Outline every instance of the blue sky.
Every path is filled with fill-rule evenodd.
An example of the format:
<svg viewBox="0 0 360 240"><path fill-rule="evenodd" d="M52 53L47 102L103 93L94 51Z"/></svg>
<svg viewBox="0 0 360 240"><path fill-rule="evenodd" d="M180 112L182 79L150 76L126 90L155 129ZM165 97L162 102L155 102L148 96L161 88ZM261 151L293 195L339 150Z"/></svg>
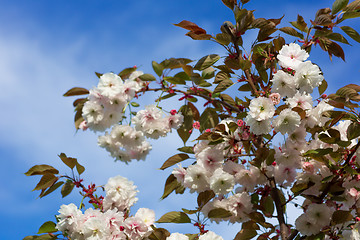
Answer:
<svg viewBox="0 0 360 240"><path fill-rule="evenodd" d="M134 208L147 207L156 210L157 218L166 212L195 206L195 196L176 196L172 196L160 202L164 181L170 172L157 170L165 159L173 155L180 142L175 134L167 138L153 142L153 150L146 161L127 165L112 160L103 149L98 148L96 135L88 131L75 133L73 122L72 98L65 98L61 95L75 85L90 88L98 83L94 72L117 72L126 67L136 65L145 72L151 72L151 60L160 61L169 57L186 57L196 60L207 54L214 53L224 55L225 51L212 42L194 41L184 35L187 31L171 25L185 19L196 23L211 33L218 34L220 25L227 20L232 20L232 13L218 0L151 1L87 0L62 1L58 0L16 1L0 0L0 100L4 107L0 123L0 157L3 170L0 179L0 197L2 204L0 215L0 224L2 228L2 239L21 239L28 235L34 234L43 222L53 220L61 204L73 202L79 203L79 197L75 191L71 196L61 199L59 191L41 199L37 199L38 192L30 192L39 179L35 177L27 177L22 174L35 164L49 164L59 168L62 173L68 171L58 159L57 154L64 152L69 156L77 157L87 169L84 178L99 184L105 184L108 178L117 175L125 176L135 182L139 189L139 201ZM330 86L327 94L348 83L359 83L359 45L350 39L354 46L350 49L345 47L347 64L335 58L331 64L325 53L315 50L309 58L320 65ZM254 0L248 4L248 9L257 9L254 16L259 17L278 18L285 14L282 26L288 26L287 22L295 19L298 12L306 19L311 18L319 7L331 7L332 1L258 1ZM228 240L238 232L239 225L229 229L222 226L215 226L213 230ZM194 232L196 229L189 225L168 227L173 231ZM359 20L351 20L351 26L358 25Z"/></svg>

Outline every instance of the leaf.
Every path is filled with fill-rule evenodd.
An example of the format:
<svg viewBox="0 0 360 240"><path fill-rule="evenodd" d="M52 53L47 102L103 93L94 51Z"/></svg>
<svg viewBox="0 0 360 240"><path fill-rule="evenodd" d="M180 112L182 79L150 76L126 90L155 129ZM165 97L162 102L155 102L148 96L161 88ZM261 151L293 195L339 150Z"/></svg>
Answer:
<svg viewBox="0 0 360 240"><path fill-rule="evenodd" d="M152 61L152 66L155 73L160 77L162 75L163 71L163 67L155 61Z"/></svg>
<svg viewBox="0 0 360 240"><path fill-rule="evenodd" d="M215 40L219 43L223 45L229 45L231 41L231 36L229 34L225 33L220 33L216 35Z"/></svg>
<svg viewBox="0 0 360 240"><path fill-rule="evenodd" d="M197 202L200 209L213 198L215 197L215 193L211 190L209 190L199 193L198 197L197 198Z"/></svg>
<svg viewBox="0 0 360 240"><path fill-rule="evenodd" d="M80 164L77 162L76 164L76 168L79 175L80 175L85 171L85 167Z"/></svg>
<svg viewBox="0 0 360 240"><path fill-rule="evenodd" d="M348 140L351 140L356 138L360 136L360 123L358 122L352 122L348 127L347 132L347 136Z"/></svg>
<svg viewBox="0 0 360 240"><path fill-rule="evenodd" d="M321 82L321 84L318 89L320 97L324 92L325 92L328 86L327 82L324 80Z"/></svg>
<svg viewBox="0 0 360 240"><path fill-rule="evenodd" d="M211 218L225 218L230 217L232 216L231 212L225 209L221 208L215 208L211 210L210 210L208 214L208 217Z"/></svg>
<svg viewBox="0 0 360 240"><path fill-rule="evenodd" d="M171 166L175 165L175 164L185 160L189 158L190 157L186 154L180 153L181 154L177 154L173 156L166 160L160 168L162 170L163 170Z"/></svg>
<svg viewBox="0 0 360 240"><path fill-rule="evenodd" d="M53 185L58 179L54 174L51 174L47 173L43 175L39 182L33 190L42 190L47 188Z"/></svg>
<svg viewBox="0 0 360 240"><path fill-rule="evenodd" d="M345 37L338 33L333 33L335 32L328 34L327 33L326 37L332 40L347 44L349 44L349 43Z"/></svg>
<svg viewBox="0 0 360 240"><path fill-rule="evenodd" d="M155 240L166 240L170 235L170 234L166 229L162 228L157 228L153 230L151 234L148 238L148 239Z"/></svg>
<svg viewBox="0 0 360 240"><path fill-rule="evenodd" d="M75 158L67 157L66 154L62 153L59 155L58 155L60 158L65 164L66 165L70 168L73 169L75 166L77 162L77 159Z"/></svg>
<svg viewBox="0 0 360 240"><path fill-rule="evenodd" d="M295 30L294 28L290 27L283 27L279 29L281 31L292 36L298 37L302 39L304 38L303 34L300 33Z"/></svg>
<svg viewBox="0 0 360 240"><path fill-rule="evenodd" d="M189 103L187 104L189 105L183 105L179 110L180 113L182 113L184 120L182 125L177 131L178 134L185 144L186 142L189 138L191 134L189 131L193 128L193 122L194 118L193 117L193 113Z"/></svg>
<svg viewBox="0 0 360 240"><path fill-rule="evenodd" d="M201 114L199 122L200 122L200 130L201 132L207 129L210 129L215 127L219 122L219 118L217 114L217 111L213 108L206 108L202 114Z"/></svg>
<svg viewBox="0 0 360 240"><path fill-rule="evenodd" d="M230 78L230 74L226 72L222 71L221 71L217 73L215 77L214 82L215 84L219 83L224 80L226 80Z"/></svg>
<svg viewBox="0 0 360 240"><path fill-rule="evenodd" d="M169 212L163 215L160 219L155 222L159 223L191 223L191 220L186 213L182 212L172 211L173 212Z"/></svg>
<svg viewBox="0 0 360 240"><path fill-rule="evenodd" d="M55 223L51 221L48 221L41 225L41 227L39 229L37 234L48 233L56 232L59 231L55 228L56 224Z"/></svg>
<svg viewBox="0 0 360 240"><path fill-rule="evenodd" d="M161 199L164 199L169 195L175 190L179 188L180 187L182 187L181 183L178 182L176 178L172 173L167 179L165 183L163 195L162 194Z"/></svg>
<svg viewBox="0 0 360 240"><path fill-rule="evenodd" d="M63 186L61 190L61 194L63 198L70 194L72 191L75 185L74 184L72 181L68 180Z"/></svg>
<svg viewBox="0 0 360 240"><path fill-rule="evenodd" d="M236 2L235 0L222 0L223 4L225 5L232 10L233 10Z"/></svg>
<svg viewBox="0 0 360 240"><path fill-rule="evenodd" d="M164 77L164 80L170 83L175 84L184 84L186 83L184 79L179 78L175 77Z"/></svg>
<svg viewBox="0 0 360 240"><path fill-rule="evenodd" d="M339 224L347 222L353 220L354 217L352 215L350 211L338 210L334 212L332 216L332 220L335 224Z"/></svg>
<svg viewBox="0 0 360 240"><path fill-rule="evenodd" d="M63 184L65 183L62 181L58 181L60 182L57 182L53 185L47 190L41 193L39 197L41 198L49 194L54 191L58 188Z"/></svg>
<svg viewBox="0 0 360 240"><path fill-rule="evenodd" d="M254 229L249 229L245 228L247 229L242 229L242 230L238 232L234 239L235 240L249 240L256 236L257 234L256 230Z"/></svg>
<svg viewBox="0 0 360 240"><path fill-rule="evenodd" d="M139 104L135 102L131 102L131 104L130 102L131 106L135 107L139 107L140 105Z"/></svg>
<svg viewBox="0 0 360 240"><path fill-rule="evenodd" d="M340 27L346 34L354 40L360 43L360 36L358 32L352 28L348 26L343 26L341 27Z"/></svg>
<svg viewBox="0 0 360 240"><path fill-rule="evenodd" d="M126 68L121 71L118 75L119 76L123 79L124 79L128 78L131 74L132 73L135 71L136 71L137 68L135 67L129 67L131 68Z"/></svg>
<svg viewBox="0 0 360 240"><path fill-rule="evenodd" d="M234 84L230 79L225 79L219 83L216 87L213 93L216 94L214 93L219 93L224 91L228 88Z"/></svg>
<svg viewBox="0 0 360 240"><path fill-rule="evenodd" d="M217 62L220 58L220 56L216 54L212 54L203 57L198 61L194 67L195 70L199 70L201 71L211 66Z"/></svg>
<svg viewBox="0 0 360 240"><path fill-rule="evenodd" d="M338 12L346 7L349 1L350 0L337 0L333 3L332 8L332 14L334 14L338 13Z"/></svg>
<svg viewBox="0 0 360 240"><path fill-rule="evenodd" d="M303 32L307 32L308 31L307 26L307 24L305 22L303 17L299 15L297 17L297 21L295 22L290 22L293 26Z"/></svg>
<svg viewBox="0 0 360 240"><path fill-rule="evenodd" d="M144 81L156 81L156 79L153 75L149 74L144 74L138 77L140 78L140 79Z"/></svg>
<svg viewBox="0 0 360 240"><path fill-rule="evenodd" d="M49 165L41 164L43 165L36 165L30 168L25 174L27 176L39 175L50 174L58 174L59 172L58 170L53 167Z"/></svg>
<svg viewBox="0 0 360 240"><path fill-rule="evenodd" d="M89 94L89 90L88 90L84 88L77 87L73 87L75 88L72 88L62 95L66 97L67 96L73 96L82 95Z"/></svg>
<svg viewBox="0 0 360 240"><path fill-rule="evenodd" d="M177 24L174 24L174 25L191 31L196 32L200 34L205 34L206 32L205 30L199 27L199 26L192 22L185 20L184 20Z"/></svg>
<svg viewBox="0 0 360 240"><path fill-rule="evenodd" d="M183 152L191 154L194 154L193 147L189 146L186 146L179 148L176 150Z"/></svg>

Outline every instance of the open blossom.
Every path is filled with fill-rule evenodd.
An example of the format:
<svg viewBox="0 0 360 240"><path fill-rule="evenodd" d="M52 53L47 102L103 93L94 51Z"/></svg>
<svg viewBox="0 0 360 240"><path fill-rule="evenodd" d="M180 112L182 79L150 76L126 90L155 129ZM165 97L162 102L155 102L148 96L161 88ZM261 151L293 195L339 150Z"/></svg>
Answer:
<svg viewBox="0 0 360 240"><path fill-rule="evenodd" d="M218 168L221 167L224 161L224 156L223 151L220 150L216 148L207 147L198 154L196 158L197 158L197 163L202 166L209 171L213 171Z"/></svg>
<svg viewBox="0 0 360 240"><path fill-rule="evenodd" d="M291 75L281 70L279 70L274 74L272 80L271 78L272 85L272 89L270 90L274 93L278 93L283 97L293 97L296 92L296 85L294 76Z"/></svg>
<svg viewBox="0 0 360 240"><path fill-rule="evenodd" d="M267 119L272 118L275 112L275 108L273 103L271 99L263 97L258 97L251 100L249 108L250 110L248 113L249 115L258 121L266 120Z"/></svg>
<svg viewBox="0 0 360 240"><path fill-rule="evenodd" d="M288 45L284 45L277 56L280 65L285 68L290 68L296 70L300 63L301 63L306 60L309 56L310 55L297 44L295 43L291 43Z"/></svg>
<svg viewBox="0 0 360 240"><path fill-rule="evenodd" d="M222 237L218 235L211 231L209 231L199 237L199 240L225 240Z"/></svg>
<svg viewBox="0 0 360 240"><path fill-rule="evenodd" d="M119 211L123 211L130 208L133 204L137 202L138 198L136 196L137 192L136 187L132 182L125 178L120 176L116 176L109 179L105 186L106 196L103 201L103 206L105 210L115 208L119 210Z"/></svg>
<svg viewBox="0 0 360 240"><path fill-rule="evenodd" d="M186 170L187 172L185 176L184 182L184 186L191 189L192 193L194 191L201 192L207 190L209 190L209 175L210 175L209 171L204 168L204 167L197 164L195 165L190 165Z"/></svg>
<svg viewBox="0 0 360 240"><path fill-rule="evenodd" d="M302 94L298 92L292 97L287 99L286 102L290 107L291 108L298 107L304 110L308 110L312 109L313 102L310 94Z"/></svg>
<svg viewBox="0 0 360 240"><path fill-rule="evenodd" d="M183 234L177 233L173 233L168 237L167 236L166 240L189 240L189 237Z"/></svg>
<svg viewBox="0 0 360 240"><path fill-rule="evenodd" d="M246 123L250 128L250 132L251 132L257 135L266 134L268 134L271 130L271 119L261 120L259 121L254 118L250 115L247 115L246 120L245 118Z"/></svg>
<svg viewBox="0 0 360 240"><path fill-rule="evenodd" d="M281 112L278 117L274 119L273 123L274 127L274 130L277 131L281 132L282 134L291 133L298 127L299 127L301 118L300 117L298 113L290 109L286 109L282 111Z"/></svg>
<svg viewBox="0 0 360 240"><path fill-rule="evenodd" d="M301 93L312 93L314 88L319 86L324 79L319 67L316 65L311 63L311 61L306 61L308 62L301 63L298 68L295 74L295 79L297 87Z"/></svg>
<svg viewBox="0 0 360 240"><path fill-rule="evenodd" d="M269 96L269 97L272 101L274 105L276 105L280 103L281 99L281 95L278 93L271 93Z"/></svg>
<svg viewBox="0 0 360 240"><path fill-rule="evenodd" d="M149 236L151 234L151 230L149 230L149 228L140 218L136 217L128 217L124 222L124 233L132 240L141 240L145 237Z"/></svg>
<svg viewBox="0 0 360 240"><path fill-rule="evenodd" d="M215 194L226 194L232 191L234 187L235 183L235 181L233 175L229 174L230 173L224 172L220 167L218 170L217 168L210 178L210 189L214 191Z"/></svg>

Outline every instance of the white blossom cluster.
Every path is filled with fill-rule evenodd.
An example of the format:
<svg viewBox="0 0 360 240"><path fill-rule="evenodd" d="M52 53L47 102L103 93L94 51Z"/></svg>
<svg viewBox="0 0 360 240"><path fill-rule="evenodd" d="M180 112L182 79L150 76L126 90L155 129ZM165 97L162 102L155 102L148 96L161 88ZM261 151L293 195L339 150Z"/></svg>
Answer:
<svg viewBox="0 0 360 240"><path fill-rule="evenodd" d="M155 221L155 215L154 211L146 208L140 208L134 216L129 216L129 209L137 200L136 195L137 191L132 182L120 176L112 177L105 186L106 196L103 205L103 210L88 208L84 213L73 204L66 205L62 205L57 216L58 221L56 228L72 239L83 240L102 240L106 239L117 240L124 240L128 239L137 240L145 239L151 234L152 230L151 226Z"/></svg>
<svg viewBox="0 0 360 240"><path fill-rule="evenodd" d="M318 66L309 61L303 62L309 57L308 53L295 43L292 43L288 45L284 45L277 56L280 66L285 70L279 70L273 75L272 84L272 96L268 97L258 97L251 100L248 113L245 122L250 127L250 131L256 135L267 134L273 129L278 132L284 135L293 133L299 127L301 122L306 122L306 127L322 126L328 119L322 116L323 112L334 109L324 100L319 103L314 108L311 94L314 88L319 86L322 82L324 78ZM288 108L284 109L275 118L275 105L279 103L281 98L284 98ZM302 120L299 114L294 108L297 108L305 112L305 119ZM274 94L277 94L275 98L278 101L274 101Z"/></svg>
<svg viewBox="0 0 360 240"><path fill-rule="evenodd" d="M79 127L83 129L89 128L94 131L104 131L112 126L110 133L106 132L104 136L99 136L98 141L99 146L106 149L114 159L127 162L133 159L140 160L144 160L151 149L150 143L144 137L156 139L165 136L173 129L178 129L183 122L183 116L177 112L164 117L163 111L154 105L146 106L145 110L141 110L132 118L135 128L128 126L118 124L123 118L123 113L127 105L135 96L136 92L142 88L145 84L138 77L143 74L141 71L134 71L125 81L119 76L113 73L107 73L100 76L99 85L91 90L87 101L84 105L82 110L84 121Z"/></svg>
<svg viewBox="0 0 360 240"><path fill-rule="evenodd" d="M119 76L113 73L106 73L100 76L98 86L92 89L88 97L88 101L84 105L82 111L82 115L85 121L84 125L94 131L104 131L112 126L122 120L124 107L134 98L136 92L142 88L143 82L137 78L144 73L139 71L134 71L125 81Z"/></svg>

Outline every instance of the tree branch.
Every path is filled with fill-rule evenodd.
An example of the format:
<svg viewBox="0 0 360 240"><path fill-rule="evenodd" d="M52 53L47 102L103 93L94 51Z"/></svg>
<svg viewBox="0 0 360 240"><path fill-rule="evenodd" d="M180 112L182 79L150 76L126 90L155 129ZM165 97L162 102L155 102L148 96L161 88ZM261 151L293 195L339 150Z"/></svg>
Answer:
<svg viewBox="0 0 360 240"><path fill-rule="evenodd" d="M288 228L285 222L283 207L281 203L281 200L278 191L279 191L277 187L276 188L276 183L274 178L270 178L269 180L271 189L271 195L275 203L276 211L277 209L277 218L279 223L280 229L281 240L288 240Z"/></svg>

